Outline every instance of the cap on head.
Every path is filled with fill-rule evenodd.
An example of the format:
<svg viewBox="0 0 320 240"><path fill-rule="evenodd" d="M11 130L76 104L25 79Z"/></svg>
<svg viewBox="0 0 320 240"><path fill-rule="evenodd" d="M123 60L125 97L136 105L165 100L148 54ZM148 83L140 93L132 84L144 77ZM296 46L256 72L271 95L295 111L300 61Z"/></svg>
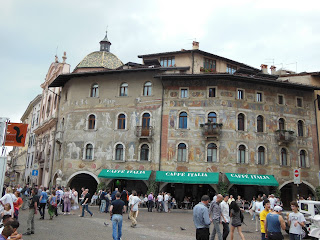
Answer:
<svg viewBox="0 0 320 240"><path fill-rule="evenodd" d="M278 206L275 206L274 209L274 211L279 212L283 210L282 207Z"/></svg>

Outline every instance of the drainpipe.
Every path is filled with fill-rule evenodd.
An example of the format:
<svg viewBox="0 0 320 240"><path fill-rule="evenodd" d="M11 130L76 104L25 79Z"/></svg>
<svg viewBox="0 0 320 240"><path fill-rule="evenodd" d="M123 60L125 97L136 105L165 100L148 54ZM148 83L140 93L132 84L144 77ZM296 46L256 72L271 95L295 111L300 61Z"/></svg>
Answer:
<svg viewBox="0 0 320 240"><path fill-rule="evenodd" d="M160 142L159 146L160 144L159 159L159 171L161 171L161 158L162 142L162 132L163 126L162 128L163 119L163 115L164 99L164 87L162 79L162 76L160 76L160 80L162 85L162 99L161 104L162 102L161 107L161 115L160 132Z"/></svg>
<svg viewBox="0 0 320 240"><path fill-rule="evenodd" d="M317 113L316 102L320 97L317 93L317 97L314 101L314 107L315 113L316 125L317 141L318 158L318 162L320 166L320 160L319 145L319 139L318 128L318 124Z"/></svg>

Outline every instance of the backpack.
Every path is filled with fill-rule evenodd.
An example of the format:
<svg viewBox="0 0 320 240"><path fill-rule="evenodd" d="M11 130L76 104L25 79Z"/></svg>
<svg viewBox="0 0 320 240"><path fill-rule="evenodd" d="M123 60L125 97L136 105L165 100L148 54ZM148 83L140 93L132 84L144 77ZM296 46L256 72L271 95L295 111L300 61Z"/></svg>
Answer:
<svg viewBox="0 0 320 240"><path fill-rule="evenodd" d="M244 221L244 216L241 210L240 211L240 218L242 224Z"/></svg>

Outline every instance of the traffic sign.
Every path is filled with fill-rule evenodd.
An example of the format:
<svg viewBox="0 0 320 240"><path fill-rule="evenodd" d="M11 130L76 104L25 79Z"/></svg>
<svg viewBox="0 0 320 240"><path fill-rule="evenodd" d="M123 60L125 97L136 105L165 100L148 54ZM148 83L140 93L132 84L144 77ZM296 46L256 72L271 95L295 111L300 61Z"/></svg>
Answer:
<svg viewBox="0 0 320 240"><path fill-rule="evenodd" d="M37 170L39 167L39 166L36 162L33 166L33 169Z"/></svg>
<svg viewBox="0 0 320 240"><path fill-rule="evenodd" d="M38 170L32 170L32 176L38 176Z"/></svg>
<svg viewBox="0 0 320 240"><path fill-rule="evenodd" d="M301 183L300 174L300 169L295 169L293 170L294 180L294 184L300 184Z"/></svg>

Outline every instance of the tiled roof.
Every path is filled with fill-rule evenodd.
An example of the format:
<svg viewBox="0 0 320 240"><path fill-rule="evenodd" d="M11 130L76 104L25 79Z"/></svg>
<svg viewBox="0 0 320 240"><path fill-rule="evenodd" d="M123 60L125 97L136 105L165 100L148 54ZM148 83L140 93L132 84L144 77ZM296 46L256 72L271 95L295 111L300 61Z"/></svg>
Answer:
<svg viewBox="0 0 320 240"><path fill-rule="evenodd" d="M119 58L113 54L109 52L105 51L97 51L89 54L77 65L76 69L79 68L99 68L116 69L123 65L123 64Z"/></svg>

